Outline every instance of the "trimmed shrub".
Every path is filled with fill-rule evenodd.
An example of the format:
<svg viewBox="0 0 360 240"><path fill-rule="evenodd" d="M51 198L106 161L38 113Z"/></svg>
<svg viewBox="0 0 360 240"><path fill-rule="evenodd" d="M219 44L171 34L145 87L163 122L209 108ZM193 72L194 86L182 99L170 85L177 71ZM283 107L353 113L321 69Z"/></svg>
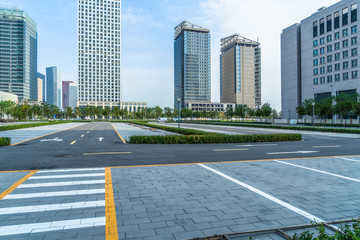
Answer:
<svg viewBox="0 0 360 240"><path fill-rule="evenodd" d="M72 121L56 121L52 122L48 122L34 123L22 124L18 124L10 125L0 126L0 131L5 131L17 129L21 129L25 128L36 127L50 125L61 124L65 123L69 123Z"/></svg>
<svg viewBox="0 0 360 240"><path fill-rule="evenodd" d="M7 137L0 137L0 148L2 146L6 146L10 145L11 142L11 138Z"/></svg>
<svg viewBox="0 0 360 240"><path fill-rule="evenodd" d="M302 134L275 134L253 135L228 135L218 134L216 135L199 135L177 136L172 135L164 136L131 136L128 142L134 144L202 144L225 143L238 143L261 142L270 142L293 141L298 141L302 140Z"/></svg>

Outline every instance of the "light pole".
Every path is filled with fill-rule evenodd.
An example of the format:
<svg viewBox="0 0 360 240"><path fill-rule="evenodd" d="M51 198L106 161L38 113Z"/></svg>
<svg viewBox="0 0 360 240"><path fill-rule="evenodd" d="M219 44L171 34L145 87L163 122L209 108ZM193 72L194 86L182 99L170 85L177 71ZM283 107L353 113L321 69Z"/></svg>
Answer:
<svg viewBox="0 0 360 240"><path fill-rule="evenodd" d="M177 98L178 104L178 128L180 128L180 116L181 118L180 109L180 102L181 98Z"/></svg>
<svg viewBox="0 0 360 240"><path fill-rule="evenodd" d="M312 119L313 123L313 128L315 125L314 117L315 115L315 102L312 102L313 110L313 115Z"/></svg>

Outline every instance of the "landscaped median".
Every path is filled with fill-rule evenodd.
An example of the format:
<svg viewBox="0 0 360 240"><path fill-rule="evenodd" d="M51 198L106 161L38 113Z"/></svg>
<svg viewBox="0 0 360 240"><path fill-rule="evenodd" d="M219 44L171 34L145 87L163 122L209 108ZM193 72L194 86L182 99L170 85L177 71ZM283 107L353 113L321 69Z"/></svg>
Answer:
<svg viewBox="0 0 360 240"><path fill-rule="evenodd" d="M32 123L20 124L16 124L10 125L0 126L0 131L5 131L19 129L35 127L50 125L60 124L69 123L72 121L53 121L51 122L46 122Z"/></svg>
<svg viewBox="0 0 360 240"><path fill-rule="evenodd" d="M11 141L11 138L7 137L0 137L0 147L5 146L6 146L10 145Z"/></svg>
<svg viewBox="0 0 360 240"><path fill-rule="evenodd" d="M170 127L159 125L140 122L132 122L135 124L142 125L167 131L172 132L178 133L183 135L152 136L130 136L128 143L135 144L201 144L224 143L238 143L261 142L271 142L294 141L298 141L302 140L302 134L274 134L252 135L228 135L216 133L211 133L203 131Z"/></svg>

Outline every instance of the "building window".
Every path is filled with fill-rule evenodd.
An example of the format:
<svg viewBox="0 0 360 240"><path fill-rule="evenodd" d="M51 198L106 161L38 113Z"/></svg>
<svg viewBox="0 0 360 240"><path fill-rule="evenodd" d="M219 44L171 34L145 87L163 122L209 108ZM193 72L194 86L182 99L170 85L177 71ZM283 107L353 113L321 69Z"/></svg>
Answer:
<svg viewBox="0 0 360 240"><path fill-rule="evenodd" d="M313 56L315 56L313 57L318 56L318 50L316 49L314 50L313 51Z"/></svg>
<svg viewBox="0 0 360 240"><path fill-rule="evenodd" d="M331 42L332 40L332 35L328 35L327 38L327 42Z"/></svg>
<svg viewBox="0 0 360 240"><path fill-rule="evenodd" d="M329 15L326 17L327 21L327 32L331 31L332 29L332 17L333 16Z"/></svg>
<svg viewBox="0 0 360 240"><path fill-rule="evenodd" d="M330 83L332 82L332 75L328 76L327 77L327 82Z"/></svg>
<svg viewBox="0 0 360 240"><path fill-rule="evenodd" d="M357 21L357 3L356 3L352 5L351 6L351 21L352 23Z"/></svg>
<svg viewBox="0 0 360 240"><path fill-rule="evenodd" d="M327 56L327 62L330 63L332 62L332 55L328 55L330 56Z"/></svg>
<svg viewBox="0 0 360 240"><path fill-rule="evenodd" d="M325 77L320 77L320 83L323 84L325 83Z"/></svg>
<svg viewBox="0 0 360 240"><path fill-rule="evenodd" d="M332 72L332 65L328 65L330 66L327 66L327 72L330 73Z"/></svg>
<svg viewBox="0 0 360 240"><path fill-rule="evenodd" d="M356 79L358 75L358 71L356 70L357 71L352 71L352 73L351 71L352 79Z"/></svg>
<svg viewBox="0 0 360 240"><path fill-rule="evenodd" d="M334 13L334 29L336 29L340 27L340 15L339 11L338 11Z"/></svg>
<svg viewBox="0 0 360 240"><path fill-rule="evenodd" d="M351 28L351 34L353 34L357 32L357 25L353 26Z"/></svg>
<svg viewBox="0 0 360 240"><path fill-rule="evenodd" d="M313 22L313 37L317 37L318 35L318 22L316 21L317 22Z"/></svg>
<svg viewBox="0 0 360 240"><path fill-rule="evenodd" d="M336 40L340 38L340 32L336 32L335 34L334 32L334 39Z"/></svg>
<svg viewBox="0 0 360 240"><path fill-rule="evenodd" d="M320 53L321 55L325 54L325 48L323 47L320 48Z"/></svg>
<svg viewBox="0 0 360 240"><path fill-rule="evenodd" d="M325 21L323 17L321 20L320 18L320 35L324 34L325 32Z"/></svg>
<svg viewBox="0 0 360 240"><path fill-rule="evenodd" d="M313 71L313 75L315 76L318 75L318 69L316 67Z"/></svg>
<svg viewBox="0 0 360 240"><path fill-rule="evenodd" d="M323 38L320 38L320 45L323 45L325 42L324 36Z"/></svg>
<svg viewBox="0 0 360 240"><path fill-rule="evenodd" d="M348 61L344 61L346 62L343 62L343 69L348 69Z"/></svg>
<svg viewBox="0 0 360 240"><path fill-rule="evenodd" d="M356 56L357 54L357 48L353 48L355 49L351 49L351 56Z"/></svg>
<svg viewBox="0 0 360 240"><path fill-rule="evenodd" d="M314 40L313 43L313 47L317 47L318 45L318 40Z"/></svg>
<svg viewBox="0 0 360 240"><path fill-rule="evenodd" d="M313 62L313 66L317 66L318 64L318 59L314 59Z"/></svg>
<svg viewBox="0 0 360 240"><path fill-rule="evenodd" d="M344 26L348 24L348 8L344 8L342 11L342 25Z"/></svg>
<svg viewBox="0 0 360 240"><path fill-rule="evenodd" d="M328 45L327 48L327 52L329 52L327 53L332 52L332 45Z"/></svg>
<svg viewBox="0 0 360 240"><path fill-rule="evenodd" d="M338 81L340 81L340 74L335 74L335 79L336 83Z"/></svg>
<svg viewBox="0 0 360 240"><path fill-rule="evenodd" d="M343 53L343 59L348 58L348 50L344 51L343 51L342 55Z"/></svg>
<svg viewBox="0 0 360 240"><path fill-rule="evenodd" d="M352 67L357 67L358 65L358 60L357 59L353 59L351 62Z"/></svg>
<svg viewBox="0 0 360 240"><path fill-rule="evenodd" d="M340 71L340 63L336 63L335 66L335 71Z"/></svg>
<svg viewBox="0 0 360 240"><path fill-rule="evenodd" d="M340 60L340 53L335 53L334 57L335 55L335 61L336 61Z"/></svg>
<svg viewBox="0 0 360 240"><path fill-rule="evenodd" d="M342 33L343 37L349 36L348 35L348 29L347 28L343 30Z"/></svg>
<svg viewBox="0 0 360 240"><path fill-rule="evenodd" d="M335 50L339 50L340 48L340 43L338 42L334 44L334 46Z"/></svg>
<svg viewBox="0 0 360 240"><path fill-rule="evenodd" d="M342 41L344 42L342 43L343 47L344 48L348 47L348 40L347 39Z"/></svg>
<svg viewBox="0 0 360 240"><path fill-rule="evenodd" d="M357 37L353 37L352 39L351 37L351 45L353 45L357 44Z"/></svg>
<svg viewBox="0 0 360 240"><path fill-rule="evenodd" d="M316 85L318 85L318 78L314 78L313 80L313 84Z"/></svg>
<svg viewBox="0 0 360 240"><path fill-rule="evenodd" d="M343 74L343 80L348 80L349 78L349 74L350 73L346 72L344 73Z"/></svg>
<svg viewBox="0 0 360 240"><path fill-rule="evenodd" d="M321 57L320 60L320 64L325 64L325 57Z"/></svg>
<svg viewBox="0 0 360 240"><path fill-rule="evenodd" d="M320 70L320 74L325 74L325 67L321 67Z"/></svg>

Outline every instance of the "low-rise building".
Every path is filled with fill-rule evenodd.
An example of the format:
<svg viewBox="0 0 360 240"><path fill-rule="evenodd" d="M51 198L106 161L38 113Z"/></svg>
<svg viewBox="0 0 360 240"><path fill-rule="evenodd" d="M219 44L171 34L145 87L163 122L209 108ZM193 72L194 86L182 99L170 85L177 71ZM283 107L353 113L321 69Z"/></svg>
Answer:
<svg viewBox="0 0 360 240"><path fill-rule="evenodd" d="M200 112L204 111L209 112L227 112L225 111L229 108L232 108L234 111L236 107L236 104L234 103L214 103L216 102L211 103L197 102L185 102L184 107L194 111L195 112Z"/></svg>
<svg viewBox="0 0 360 240"><path fill-rule="evenodd" d="M9 101L9 100L14 102L17 103L18 103L18 96L14 94L6 92L0 91L0 101Z"/></svg>

